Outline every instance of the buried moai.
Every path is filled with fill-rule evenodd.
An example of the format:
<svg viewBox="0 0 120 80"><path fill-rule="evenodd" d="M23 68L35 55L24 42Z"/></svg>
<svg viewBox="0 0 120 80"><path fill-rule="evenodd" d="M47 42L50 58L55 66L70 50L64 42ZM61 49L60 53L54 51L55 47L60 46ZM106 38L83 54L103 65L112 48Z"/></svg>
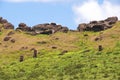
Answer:
<svg viewBox="0 0 120 80"><path fill-rule="evenodd" d="M34 48L30 49L34 51L33 54L33 58L37 58L37 50Z"/></svg>
<svg viewBox="0 0 120 80"><path fill-rule="evenodd" d="M21 55L19 61L22 62L24 61L24 56Z"/></svg>
<svg viewBox="0 0 120 80"><path fill-rule="evenodd" d="M103 49L102 45L99 45L98 47L98 51L102 51Z"/></svg>

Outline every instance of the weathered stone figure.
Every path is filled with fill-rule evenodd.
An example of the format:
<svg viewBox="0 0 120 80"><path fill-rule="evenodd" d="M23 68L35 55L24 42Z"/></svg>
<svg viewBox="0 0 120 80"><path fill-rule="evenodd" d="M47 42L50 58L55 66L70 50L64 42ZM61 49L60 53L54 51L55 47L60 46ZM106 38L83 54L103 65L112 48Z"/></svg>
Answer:
<svg viewBox="0 0 120 80"><path fill-rule="evenodd" d="M35 49L34 51L33 58L37 58L37 50Z"/></svg>
<svg viewBox="0 0 120 80"><path fill-rule="evenodd" d="M24 58L24 56L20 56L20 60L18 61L23 62Z"/></svg>
<svg viewBox="0 0 120 80"><path fill-rule="evenodd" d="M30 49L34 51L33 54L33 58L37 58L37 50L34 48Z"/></svg>
<svg viewBox="0 0 120 80"><path fill-rule="evenodd" d="M102 45L99 45L98 47L98 51L102 51L103 49Z"/></svg>

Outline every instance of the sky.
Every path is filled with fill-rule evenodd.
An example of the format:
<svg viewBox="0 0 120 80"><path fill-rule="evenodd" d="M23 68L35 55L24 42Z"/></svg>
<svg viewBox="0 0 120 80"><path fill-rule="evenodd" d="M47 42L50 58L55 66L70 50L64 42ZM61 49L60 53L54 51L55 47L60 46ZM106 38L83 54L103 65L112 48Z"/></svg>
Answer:
<svg viewBox="0 0 120 80"><path fill-rule="evenodd" d="M88 23L89 21L96 20L103 20L107 18L107 17L116 16L120 19L120 0L0 0L0 16L6 19L10 22L16 27L18 27L18 24L22 22L26 23L29 26L33 26L38 24L47 23L56 22L54 23L60 24L64 26L66 26L71 29L76 29L78 25L78 24L83 23Z"/></svg>

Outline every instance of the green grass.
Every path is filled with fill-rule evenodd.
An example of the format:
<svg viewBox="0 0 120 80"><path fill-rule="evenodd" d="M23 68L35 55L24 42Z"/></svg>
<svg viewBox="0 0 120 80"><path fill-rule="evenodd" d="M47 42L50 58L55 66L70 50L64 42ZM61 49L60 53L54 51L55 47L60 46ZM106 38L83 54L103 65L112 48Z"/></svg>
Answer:
<svg viewBox="0 0 120 80"><path fill-rule="evenodd" d="M90 52L85 52L81 51L75 52L69 52L62 56L58 55L60 51L53 53L43 51L43 55L39 54L37 59L36 57L35 59L31 57L27 58L27 55L24 62L14 61L11 62L7 64L2 64L2 66L0 68L1 69L0 76L1 74L0 79L7 80L80 80L78 79L83 80L119 80L120 76L120 55L118 50L114 51L115 52L108 51L104 52L105 51L101 52L90 50Z"/></svg>
<svg viewBox="0 0 120 80"><path fill-rule="evenodd" d="M52 35L40 35L32 36L22 32L15 32L15 34L10 36L16 40L15 44L10 42L11 41L5 42L4 43L3 39L9 31L10 30L4 30L0 36L0 80L120 80L120 41L119 35L120 37L119 28L119 23L117 23L113 28L102 32L102 37L104 38L100 41L94 41L94 38L100 36L100 32L73 32L63 33L59 32ZM33 58L33 52L29 50L32 48L36 48L38 51L38 56L37 58ZM25 57L23 62L19 62L19 58L21 54ZM102 45L103 47L103 51L98 51L98 45ZM58 55L64 50L68 50L68 52L63 55ZM22 50L19 49L22 47L26 47L27 45L28 49ZM40 44L37 42L41 42L43 41L47 42L44 44ZM52 49L51 46L56 46L57 48L56 49ZM88 34L88 37L83 35ZM6 44L9 47L5 47ZM58 40L55 39L58 38Z"/></svg>

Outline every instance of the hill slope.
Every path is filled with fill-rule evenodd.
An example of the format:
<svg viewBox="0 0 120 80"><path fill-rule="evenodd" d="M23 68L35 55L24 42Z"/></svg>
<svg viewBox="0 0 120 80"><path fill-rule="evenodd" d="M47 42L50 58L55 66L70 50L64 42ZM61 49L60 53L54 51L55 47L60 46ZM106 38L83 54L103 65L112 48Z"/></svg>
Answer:
<svg viewBox="0 0 120 80"><path fill-rule="evenodd" d="M67 33L58 32L54 34L48 35L38 34L40 35L33 36L20 31L8 30L3 29L0 33L0 80L120 80L120 28L120 22L117 22L112 28L101 32L92 32L88 31L84 32L74 32L70 31ZM30 49L34 48L39 51L38 52L37 58L33 58L33 53ZM22 54L24 56L24 60L23 62L19 62L19 58ZM11 37L10 40L6 41L4 40L8 33L10 34L9 37ZM98 46L100 45L104 46L102 51L98 51ZM67 53L62 54L60 53L65 52Z"/></svg>

